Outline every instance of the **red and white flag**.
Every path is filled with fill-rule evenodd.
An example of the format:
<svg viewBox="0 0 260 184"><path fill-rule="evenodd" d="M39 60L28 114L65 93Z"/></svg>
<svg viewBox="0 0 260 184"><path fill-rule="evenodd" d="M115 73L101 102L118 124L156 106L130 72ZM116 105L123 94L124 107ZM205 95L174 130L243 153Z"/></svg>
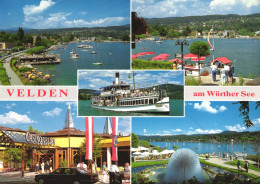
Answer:
<svg viewBox="0 0 260 184"><path fill-rule="evenodd" d="M116 161L118 160L117 147L117 142L118 126L118 117L113 117L112 120L112 135L113 139L112 150L112 161Z"/></svg>
<svg viewBox="0 0 260 184"><path fill-rule="evenodd" d="M85 159L88 160L92 160L93 146L93 141L94 125L94 117L85 117L85 121L86 133L86 152Z"/></svg>

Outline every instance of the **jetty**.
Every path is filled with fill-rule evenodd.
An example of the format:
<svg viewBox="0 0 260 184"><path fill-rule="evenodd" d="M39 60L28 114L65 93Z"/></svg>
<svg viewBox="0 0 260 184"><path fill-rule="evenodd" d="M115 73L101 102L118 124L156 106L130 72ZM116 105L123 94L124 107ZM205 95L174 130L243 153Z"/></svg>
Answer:
<svg viewBox="0 0 260 184"><path fill-rule="evenodd" d="M34 65L47 64L58 64L62 62L62 61L59 57L58 55L52 55L46 54L48 55L39 55L25 56L21 56L16 59L18 59L18 63L22 64L22 63Z"/></svg>

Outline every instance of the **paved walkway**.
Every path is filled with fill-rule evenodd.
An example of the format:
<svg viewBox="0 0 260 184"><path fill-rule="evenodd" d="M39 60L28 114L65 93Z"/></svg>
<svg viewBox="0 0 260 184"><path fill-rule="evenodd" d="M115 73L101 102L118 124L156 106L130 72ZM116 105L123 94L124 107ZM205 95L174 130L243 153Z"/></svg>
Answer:
<svg viewBox="0 0 260 184"><path fill-rule="evenodd" d="M200 158L200 159L204 159L205 161L219 165L233 169L237 169L237 167L232 165L226 164L224 163L228 162L226 159L212 158L206 160L205 158L201 157ZM249 169L248 173L255 174L253 175L260 176L260 172L250 169Z"/></svg>
<svg viewBox="0 0 260 184"><path fill-rule="evenodd" d="M20 79L17 75L12 69L10 66L10 62L11 58L15 55L18 56L24 53L26 50L22 51L21 51L14 54L9 57L8 57L2 61L3 63L3 65L6 70L7 75L9 78L9 82L10 80L11 85L23 85L23 84Z"/></svg>
<svg viewBox="0 0 260 184"><path fill-rule="evenodd" d="M21 178L21 171L16 171L14 172L0 172L0 184L4 183L17 184L35 184L36 182L34 180L36 173L37 172L25 172L24 177L25 178ZM95 183L98 184L105 184L101 181L103 181L103 175L99 174L99 181ZM109 183L109 176L107 176L106 181L105 183Z"/></svg>

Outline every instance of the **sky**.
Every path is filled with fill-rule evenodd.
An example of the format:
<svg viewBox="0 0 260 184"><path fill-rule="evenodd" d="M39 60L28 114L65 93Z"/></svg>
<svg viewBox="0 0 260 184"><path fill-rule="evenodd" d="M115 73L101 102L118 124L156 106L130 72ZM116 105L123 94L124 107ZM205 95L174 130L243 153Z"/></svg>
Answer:
<svg viewBox="0 0 260 184"><path fill-rule="evenodd" d="M176 135L185 134L189 135L196 134L212 134L219 133L223 131L236 131L240 132L247 131L260 131L260 117L259 108L255 111L256 103L254 102L250 102L250 116L251 120L256 126L249 128L244 127L243 121L243 117L238 116L240 115L239 109L240 105L238 104L232 104L235 102L211 102L207 101L199 102L191 102L185 101L185 117L181 118L132 118L132 132L139 135Z"/></svg>
<svg viewBox="0 0 260 184"><path fill-rule="evenodd" d="M65 119L67 110L69 103L71 105L72 115L74 120L75 128L81 130L85 131L85 117L77 117L77 101L67 102L48 102L35 101L31 102L13 101L0 101L0 126L12 128L18 128L26 131L31 124L34 129L40 130L44 132L54 132L63 129L65 123ZM124 133L122 134L126 136L130 134L130 118L126 117L120 117L118 121L118 131ZM97 133L102 133L106 119L105 117L94 117L94 131Z"/></svg>
<svg viewBox="0 0 260 184"><path fill-rule="evenodd" d="M172 17L195 16L205 15L222 14L234 14L245 15L255 13L260 13L260 0L132 0L132 11L138 12L138 16L148 18L157 18Z"/></svg>
<svg viewBox="0 0 260 184"><path fill-rule="evenodd" d="M113 81L115 81L115 73L118 72L120 73L120 81L123 81L124 83L131 84L131 88L133 88L133 84L132 71L121 70L121 71L112 70L100 71L83 70L79 70L78 73L78 81L79 89L93 89L97 90L102 87L113 85ZM138 88L147 87L156 85L161 84L166 84L166 83L182 85L184 84L184 79L183 72L181 71L146 71L142 70L144 71L135 71L135 87ZM129 78L129 75L131 75L131 78Z"/></svg>
<svg viewBox="0 0 260 184"><path fill-rule="evenodd" d="M5 29L15 27L23 27L39 29L55 28L78 27L97 27L120 25L130 24L130 0L75 0L77 1L69 0L0 0L0 29Z"/></svg>

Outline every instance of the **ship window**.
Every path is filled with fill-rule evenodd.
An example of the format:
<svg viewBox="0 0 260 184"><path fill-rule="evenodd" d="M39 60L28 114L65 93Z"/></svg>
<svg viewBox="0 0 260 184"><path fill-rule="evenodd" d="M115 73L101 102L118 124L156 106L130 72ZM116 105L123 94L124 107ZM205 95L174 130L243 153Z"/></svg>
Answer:
<svg viewBox="0 0 260 184"><path fill-rule="evenodd" d="M149 99L149 104L152 104L153 103L153 99Z"/></svg>

